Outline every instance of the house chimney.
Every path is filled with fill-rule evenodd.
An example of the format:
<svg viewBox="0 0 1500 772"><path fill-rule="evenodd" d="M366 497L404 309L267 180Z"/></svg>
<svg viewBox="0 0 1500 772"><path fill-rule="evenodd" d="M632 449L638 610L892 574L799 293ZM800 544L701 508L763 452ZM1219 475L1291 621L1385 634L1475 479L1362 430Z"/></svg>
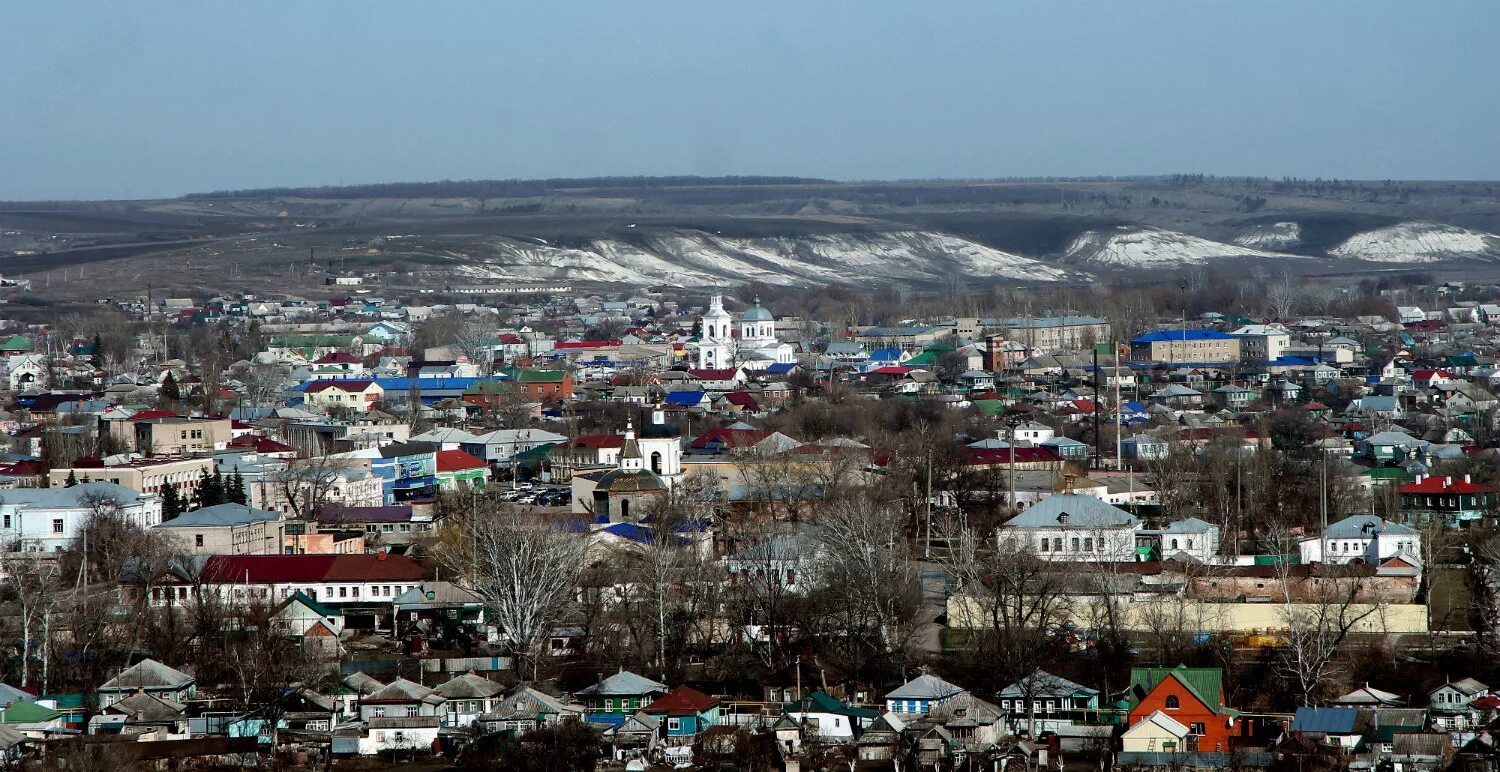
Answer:
<svg viewBox="0 0 1500 772"><path fill-rule="evenodd" d="M1467 484L1472 482L1471 474L1467 473L1463 475L1463 482Z"/></svg>
<svg viewBox="0 0 1500 772"><path fill-rule="evenodd" d="M385 561L388 557L388 553L385 551L381 551L376 553L377 561Z"/></svg>
<svg viewBox="0 0 1500 772"><path fill-rule="evenodd" d="M1444 486L1447 487L1453 485L1453 480L1452 476L1446 476L1444 479Z"/></svg>

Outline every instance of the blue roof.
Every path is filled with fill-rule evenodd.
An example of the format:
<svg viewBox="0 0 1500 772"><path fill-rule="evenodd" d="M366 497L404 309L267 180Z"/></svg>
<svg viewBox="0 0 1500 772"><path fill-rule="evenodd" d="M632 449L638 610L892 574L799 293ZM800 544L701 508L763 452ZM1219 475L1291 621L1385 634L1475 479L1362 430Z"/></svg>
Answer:
<svg viewBox="0 0 1500 772"><path fill-rule="evenodd" d="M1138 336L1129 342L1134 343L1174 342L1187 341L1218 340L1235 340L1233 336L1214 330L1200 329L1192 330L1160 330Z"/></svg>
<svg viewBox="0 0 1500 772"><path fill-rule="evenodd" d="M689 407L696 406L701 403L704 397L704 392L700 391L675 391L666 393L665 403L671 405Z"/></svg>
<svg viewBox="0 0 1500 772"><path fill-rule="evenodd" d="M894 361L899 360L903 350L896 348L886 348L884 349L877 349L871 352L868 356L868 360L883 361L889 360Z"/></svg>
<svg viewBox="0 0 1500 772"><path fill-rule="evenodd" d="M1349 707L1298 707L1295 713L1291 728L1292 732L1305 732L1346 734L1354 732L1359 712L1359 708Z"/></svg>
<svg viewBox="0 0 1500 772"><path fill-rule="evenodd" d="M775 363L765 368L765 372L772 374L785 374L789 373L797 366L796 363Z"/></svg>

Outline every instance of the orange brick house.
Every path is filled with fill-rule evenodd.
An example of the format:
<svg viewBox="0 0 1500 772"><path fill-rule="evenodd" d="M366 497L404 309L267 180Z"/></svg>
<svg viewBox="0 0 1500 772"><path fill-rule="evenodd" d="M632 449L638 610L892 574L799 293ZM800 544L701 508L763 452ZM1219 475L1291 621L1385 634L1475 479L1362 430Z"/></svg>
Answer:
<svg viewBox="0 0 1500 772"><path fill-rule="evenodd" d="M1188 729L1185 751L1226 752L1250 736L1250 725L1238 720L1239 712L1224 705L1222 670L1215 668L1191 668L1180 666L1174 668L1133 668L1127 700L1129 705L1129 726L1134 727L1159 711Z"/></svg>

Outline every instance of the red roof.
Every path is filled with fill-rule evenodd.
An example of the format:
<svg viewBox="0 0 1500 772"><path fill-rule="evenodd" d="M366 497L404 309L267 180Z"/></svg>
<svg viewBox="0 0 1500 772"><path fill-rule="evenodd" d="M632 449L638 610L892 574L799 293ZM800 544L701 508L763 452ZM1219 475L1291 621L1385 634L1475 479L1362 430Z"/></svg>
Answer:
<svg viewBox="0 0 1500 772"><path fill-rule="evenodd" d="M499 335L499 341L501 344L512 345L519 345L524 344L524 340L514 333L504 333Z"/></svg>
<svg viewBox="0 0 1500 772"><path fill-rule="evenodd" d="M1464 479L1450 476L1432 476L1417 482L1408 483L1398 487L1398 493L1443 494L1463 494L1494 493L1495 489L1481 484L1473 483Z"/></svg>
<svg viewBox="0 0 1500 772"><path fill-rule="evenodd" d="M440 450L437 454L437 468L438 472L451 471L460 471L474 469L482 469L486 467L485 462L461 450Z"/></svg>
<svg viewBox="0 0 1500 772"><path fill-rule="evenodd" d="M1010 464L1010 449L969 449L964 463L971 465L977 465ZM1040 447L1016 449L1015 463L1042 462L1054 462L1062 460L1048 448Z"/></svg>
<svg viewBox="0 0 1500 772"><path fill-rule="evenodd" d="M1412 374L1413 380L1426 381L1439 377L1444 378L1450 378L1454 375L1442 369L1429 369L1427 370L1420 370L1416 371Z"/></svg>
<svg viewBox="0 0 1500 772"><path fill-rule="evenodd" d="M314 364L347 364L362 363L362 359L346 352L329 352L315 361Z"/></svg>
<svg viewBox="0 0 1500 772"><path fill-rule="evenodd" d="M584 341L558 342L554 344L554 349L562 350L571 349L583 349L596 348L617 347L621 345L621 340L600 340L596 341Z"/></svg>
<svg viewBox="0 0 1500 772"><path fill-rule="evenodd" d="M607 448L621 448L624 444L624 435L611 434L582 435L569 443L569 447L576 448L590 448L594 449Z"/></svg>
<svg viewBox="0 0 1500 772"><path fill-rule="evenodd" d="M132 421L162 418L175 418L180 417L176 412L164 410L144 410L132 415L128 420Z"/></svg>
<svg viewBox="0 0 1500 772"><path fill-rule="evenodd" d="M305 386L304 393L318 393L329 390L336 390L357 393L362 393L376 383L372 380L345 380L329 379L315 381Z"/></svg>
<svg viewBox="0 0 1500 772"><path fill-rule="evenodd" d="M207 582L285 583L306 582L419 581L426 578L428 572L415 560L405 556L380 553L376 554L219 556L210 556L200 571L200 576Z"/></svg>
<svg viewBox="0 0 1500 772"><path fill-rule="evenodd" d="M919 368L912 367L888 365L876 368L867 372L870 374L889 375L904 375Z"/></svg>
<svg viewBox="0 0 1500 772"><path fill-rule="evenodd" d="M763 440L772 434L770 430L748 429L734 429L726 427L712 430L701 435L692 441L691 448L702 449L718 446L733 448L750 446Z"/></svg>
<svg viewBox="0 0 1500 772"><path fill-rule="evenodd" d="M679 716L689 716L710 710L719 704L719 700L686 686L677 686L666 694L658 698L643 709L647 714L661 714Z"/></svg>
<svg viewBox="0 0 1500 772"><path fill-rule="evenodd" d="M228 447L236 449L250 449L258 453L280 453L295 452L294 447L260 435L243 435L228 442Z"/></svg>
<svg viewBox="0 0 1500 772"><path fill-rule="evenodd" d="M756 410L760 409L758 403L752 395L746 392L731 392L725 395L726 400L731 404L741 407Z"/></svg>

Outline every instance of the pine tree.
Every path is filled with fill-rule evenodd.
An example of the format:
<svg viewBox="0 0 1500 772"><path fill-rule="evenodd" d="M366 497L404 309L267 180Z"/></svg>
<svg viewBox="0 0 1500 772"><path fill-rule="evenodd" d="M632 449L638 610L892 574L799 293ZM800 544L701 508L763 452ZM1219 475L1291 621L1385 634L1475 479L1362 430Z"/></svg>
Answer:
<svg viewBox="0 0 1500 772"><path fill-rule="evenodd" d="M196 500L198 509L224 504L224 491L222 477L216 472L211 475L205 470L201 478Z"/></svg>
<svg viewBox="0 0 1500 772"><path fill-rule="evenodd" d="M68 476L65 481L64 487L73 487L79 484L75 471L70 469Z"/></svg>
<svg viewBox="0 0 1500 772"><path fill-rule="evenodd" d="M101 335L96 333L93 338L91 344L91 365L96 369L103 369L105 364L102 339Z"/></svg>
<svg viewBox="0 0 1500 772"><path fill-rule="evenodd" d="M169 371L165 376L159 388L160 395L163 399L174 400L179 400L181 397L180 389L174 375Z"/></svg>
<svg viewBox="0 0 1500 772"><path fill-rule="evenodd" d="M225 492L225 496L226 500L232 503L243 505L248 505L248 500L243 477L236 468L236 470L227 481Z"/></svg>
<svg viewBox="0 0 1500 772"><path fill-rule="evenodd" d="M163 484L161 492L162 500L163 520L172 520L182 514L184 508L182 500L174 484L168 482Z"/></svg>

